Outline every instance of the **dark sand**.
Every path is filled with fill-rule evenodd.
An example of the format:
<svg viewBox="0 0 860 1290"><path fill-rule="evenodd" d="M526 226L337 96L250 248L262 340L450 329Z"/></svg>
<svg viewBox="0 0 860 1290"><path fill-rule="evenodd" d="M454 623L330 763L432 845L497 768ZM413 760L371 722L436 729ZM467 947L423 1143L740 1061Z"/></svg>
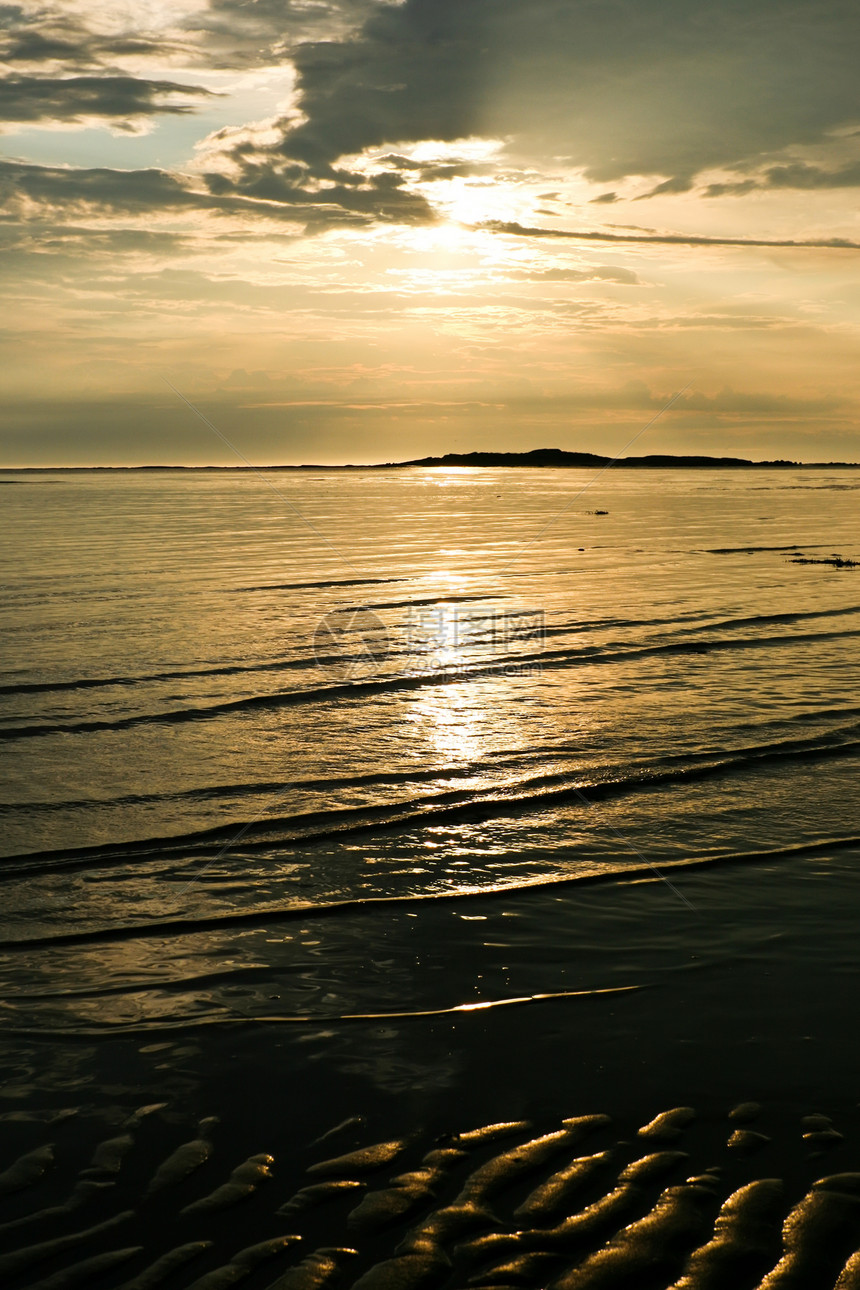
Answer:
<svg viewBox="0 0 860 1290"><path fill-rule="evenodd" d="M747 1264L718 1280L680 1283L755 1288L785 1254L795 1261L766 1286L831 1287L860 1239L860 1185L857 1178L816 1189L836 1199L803 1201L818 1180L860 1169L855 1004L858 964L855 912L860 885L851 854L708 868L674 876L692 910L660 881L538 890L367 911L318 920L316 953L299 961L278 953L278 925L268 928L271 966L233 1007L246 1021L149 1029L7 1032L0 1169L44 1144L53 1143L53 1162L27 1185L0 1198L2 1254L129 1216L31 1266L11 1266L3 1284L21 1290L105 1252L141 1249L113 1268L84 1270L79 1285L122 1287L172 1248L212 1241L164 1284L177 1290L230 1263L211 1285L276 1286L290 1268L325 1246L359 1253L319 1257L283 1286L356 1282L402 1249L411 1256L362 1282L362 1290L378 1286L526 1285L668 1287L696 1268L692 1253L711 1242L719 1208L738 1189L755 1180L779 1179L776 1199L759 1196L764 1215ZM584 1115L608 1115L611 1122L556 1145L522 1172L509 1162L487 1189L466 1180L490 1160ZM531 1192L573 1159L610 1153L545 1222L514 1215ZM657 1151L687 1152L641 1182L603 1219L556 1238L545 1233L626 1186L618 1176L630 1162ZM492 1215L421 1241L415 1232L470 1188ZM179 1147L197 1139L192 1173L147 1195L155 1171ZM376 1170L348 1161L317 1173L308 1167L359 1147L403 1142ZM299 1191L331 1180L365 1183L286 1214L276 1212ZM528 1120L510 1139L463 1144L456 1136L479 1125ZM262 1157L234 1178L233 1205L180 1212L223 1186L250 1157ZM17 1222L66 1203L87 1166L99 1187L77 1208ZM671 1133L637 1137L640 1127L674 1107L690 1107ZM436 1150L455 1152L432 1179L391 1180L426 1169L426 1155ZM466 1012L443 1009L540 994L555 996ZM267 1247L230 1264L246 1248L294 1234L301 1242ZM391 1192L364 1208L368 1223L348 1216L370 1191ZM734 1106L761 1103L761 1113L731 1120ZM493 1232L531 1234L512 1242L478 1240ZM618 1234L656 1208L654 1218L622 1239ZM713 1169L712 1182L684 1183ZM784 1240L782 1222L800 1204ZM166 1104L134 1119L139 1106ZM199 1120L219 1116L200 1136ZM49 1123L65 1107L77 1112Z"/></svg>

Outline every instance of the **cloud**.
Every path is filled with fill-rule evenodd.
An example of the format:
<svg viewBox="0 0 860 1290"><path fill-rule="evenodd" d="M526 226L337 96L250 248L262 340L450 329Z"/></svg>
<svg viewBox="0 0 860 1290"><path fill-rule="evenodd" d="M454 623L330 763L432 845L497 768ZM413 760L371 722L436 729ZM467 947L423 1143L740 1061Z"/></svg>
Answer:
<svg viewBox="0 0 860 1290"><path fill-rule="evenodd" d="M813 190L860 187L860 159L834 170L800 161L771 166L758 178L750 178L734 182L709 184L704 191L704 196L743 195L755 190L780 189Z"/></svg>
<svg viewBox="0 0 860 1290"><path fill-rule="evenodd" d="M407 0L399 5L376 6L349 41L310 41L292 49L305 123L289 123L270 157L298 160L319 174L339 158L400 140L457 138L478 135L508 138L512 153L563 159L598 183L645 175L665 176L654 192L685 192L699 172L714 167L734 169L793 144L824 140L836 127L858 119L855 52L860 31L860 10L839 0L800 4L793 0L715 0L706 6L683 0L618 0L610 5L534 0Z"/></svg>
<svg viewBox="0 0 860 1290"><path fill-rule="evenodd" d="M41 0L32 4L0 4L0 59L8 64L35 68L48 63L68 69L103 68L122 58L180 59L186 66L229 69L269 66L285 60L293 46L307 40L345 41L379 5L379 0L252 0L211 0L203 6L195 0L173 0L163 3L94 6L89 0Z"/></svg>
<svg viewBox="0 0 860 1290"><path fill-rule="evenodd" d="M0 60L11 66L25 66L35 69L50 63L52 70L106 69L116 60L126 57L143 58L149 56L162 60L174 54L193 50L193 36L189 33L179 40L176 28L169 32L153 24L154 13L147 14L143 6L136 21L129 12L124 25L122 14L110 12L107 6L101 11L90 5L84 6L76 13L70 0L43 0L37 5L0 5Z"/></svg>
<svg viewBox="0 0 860 1290"><path fill-rule="evenodd" d="M424 197L401 190L398 184L376 176L369 183L335 184L323 189L304 188L298 179L290 182L280 175L259 176L259 182L239 193L217 176L191 177L156 169L126 171L103 167L74 169L31 165L0 160L0 204L8 214L34 219L33 204L46 217L65 207L80 212L100 211L136 216L173 211L198 211L291 222L308 233L346 225L362 226L382 219L406 223L430 223L436 218Z"/></svg>
<svg viewBox="0 0 860 1290"><path fill-rule="evenodd" d="M675 406L679 409L695 412L712 412L732 416L811 416L831 414L845 406L845 400L834 396L812 398L777 394L770 392L736 391L730 387L725 387L712 396L695 390L681 396Z"/></svg>
<svg viewBox="0 0 860 1290"><path fill-rule="evenodd" d="M10 222L0 225L0 275L5 279L31 279L44 282L47 273L56 272L91 279L100 257L107 257L115 272L119 258L154 257L170 257L192 249L192 241L184 235L165 229L124 227L98 228L45 221L36 226Z"/></svg>
<svg viewBox="0 0 860 1290"><path fill-rule="evenodd" d="M174 99L178 95L200 99L213 97L212 92L202 87L161 80L149 80L126 76L90 76L58 77L12 76L0 82L0 120L12 123L56 122L79 123L92 118L109 118L115 128L130 127L129 119L158 113L178 115L194 111L196 104Z"/></svg>
<svg viewBox="0 0 860 1290"><path fill-rule="evenodd" d="M515 271L507 275L512 279L535 282L576 282L603 281L626 285L640 285L640 280L637 274L631 270L614 266L596 266L584 269L555 268L539 271Z"/></svg>
<svg viewBox="0 0 860 1290"><path fill-rule="evenodd" d="M738 196L757 187L809 189L860 185L860 160L834 166L778 161L787 148L831 143L834 131L859 120L854 52L860 32L860 10L843 0L711 0L618 0L598 6L585 0L396 0L212 0L204 7L190 0L106 13L77 0L42 0L38 7L6 6L8 65L29 69L8 79L0 97L7 120L20 123L106 121L115 126L155 114L188 115L212 91L163 74L167 59L188 68L293 67L300 111L271 119L271 138L243 138L239 128L210 138L211 165L203 181L212 196L273 202L284 207L319 206L372 220L418 222L433 218L427 200L415 187L477 175L500 178L500 158L425 160L404 155L402 145L430 139L444 143L474 137L504 139L509 163L526 159L543 188L558 182L558 172L581 171L590 182L648 181L647 197L688 193L701 175L718 168L728 177L706 189L708 197ZM381 149L388 169L372 178L343 163ZM592 200L607 204L619 199L614 186ZM122 59L133 59L132 75L116 69Z"/></svg>
<svg viewBox="0 0 860 1290"><path fill-rule="evenodd" d="M399 4L400 0L270 0L254 0L252 5L245 0L210 0L206 10L194 17L189 25L206 34L208 48L229 55L229 65L258 61L269 62L273 55L284 54L308 41L342 42L353 37L368 17L389 4Z"/></svg>
<svg viewBox="0 0 860 1290"><path fill-rule="evenodd" d="M816 239L762 239L704 236L688 234L653 234L645 233L623 234L594 230L560 230L525 226L513 221L486 221L476 227L488 229L493 232L523 237L557 239L567 239L616 243L650 243L674 245L705 246L792 248L807 248L841 250L860 250L860 242L842 238Z"/></svg>
<svg viewBox="0 0 860 1290"><path fill-rule="evenodd" d="M123 171L106 168L75 169L34 165L0 160L0 196L9 212L14 213L16 204L23 199L52 207L70 205L99 207L130 213L145 213L149 211L201 205L216 205L208 194L194 193L180 177L158 169Z"/></svg>
<svg viewBox="0 0 860 1290"><path fill-rule="evenodd" d="M858 245L849 196L860 177L855 61L860 11L846 0L381 0L63 0L0 1L0 52L8 79L0 100L18 132L15 161L0 162L4 286L13 322L1 382L20 403L12 416L25 461L37 434L80 436L105 461L127 452L199 460L198 425L180 437L180 408L163 424L156 375L167 355L181 389L241 410L266 453L305 418L309 458L395 457L405 434L427 436L411 456L486 434L483 446L517 447L577 435L599 447L613 426L639 428L692 373L701 376L711 401L690 393L658 433L683 437L731 427L835 424L856 435L860 388L856 367L856 254ZM648 192L661 206L637 207L654 227L626 225L618 204ZM629 375L645 376L644 389L601 399L585 386L619 387ZM317 435L336 420L341 437L318 449ZM825 397L832 389L847 400L837 415ZM114 137L130 121L150 133ZM730 382L759 396L713 391ZM659 252L658 278L640 267Z"/></svg>

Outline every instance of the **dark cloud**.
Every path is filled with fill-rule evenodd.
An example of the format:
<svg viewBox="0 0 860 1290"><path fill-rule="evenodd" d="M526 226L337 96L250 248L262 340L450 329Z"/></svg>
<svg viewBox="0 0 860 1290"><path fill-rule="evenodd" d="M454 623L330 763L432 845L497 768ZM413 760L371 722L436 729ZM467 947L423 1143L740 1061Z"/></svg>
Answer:
<svg viewBox="0 0 860 1290"><path fill-rule="evenodd" d="M109 36L94 32L82 21L58 7L43 6L39 11L25 12L20 6L0 6L0 60L14 67L22 64L37 68L41 64L53 64L70 71L109 68L112 60L126 56L156 56L162 59L170 53L191 51L190 43L155 37L136 31Z"/></svg>
<svg viewBox="0 0 860 1290"><path fill-rule="evenodd" d="M287 55L300 44L309 41L343 41L359 29L366 19L385 4L385 0L316 0L312 3L302 0L244 0L210 0L208 7L191 21L189 28L204 38L203 47L210 65L228 67L269 63Z"/></svg>
<svg viewBox="0 0 860 1290"><path fill-rule="evenodd" d="M238 182L220 173L209 173L203 177L213 195L277 204L281 207L338 209L384 220L407 223L432 222L436 217L426 198L405 188L402 176L394 172L384 172L370 176L340 169L328 171L328 182L324 187L314 182L316 177L304 168L254 158Z"/></svg>
<svg viewBox="0 0 860 1290"><path fill-rule="evenodd" d="M827 170L817 166L799 163L771 167L766 173L766 185L773 188L785 188L804 189L850 187L860 186L860 160L834 171Z"/></svg>
<svg viewBox="0 0 860 1290"><path fill-rule="evenodd" d="M647 192L638 196L637 200L642 200L654 197L689 192L693 187L693 181L690 174L675 176L655 186Z"/></svg>
<svg viewBox="0 0 860 1290"><path fill-rule="evenodd" d="M380 0L255 0L213 0L197 13L183 14L181 3L176 6L176 24L168 35L154 34L144 5L136 22L133 14L127 15L128 30L109 34L99 31L96 6L89 22L65 9L63 0L46 0L37 8L26 10L20 5L0 5L0 57L9 65L59 63L67 69L102 68L125 56L181 54L185 64L226 69L268 66L287 59L293 47L307 40L345 40L380 5Z"/></svg>
<svg viewBox="0 0 860 1290"><path fill-rule="evenodd" d="M559 230L525 226L515 222L505 221L487 221L477 226L493 232L531 238L566 239L618 243L648 243L697 246L761 247L782 248L808 248L842 250L860 250L860 242L842 238L816 239L749 239L726 237L716 237L681 234L657 234L643 233L623 234L592 230Z"/></svg>
<svg viewBox="0 0 860 1290"><path fill-rule="evenodd" d="M71 64L89 63L90 59L86 51L76 41L36 30L22 30L5 36L1 47L3 61L12 64L21 62L32 63L60 61Z"/></svg>
<svg viewBox="0 0 860 1290"><path fill-rule="evenodd" d="M430 181L493 173L493 166L459 157L423 163L393 152L383 163L390 171L373 180L343 170L342 157L418 140L452 141L474 135L505 139L511 159L527 158L548 173L557 165L582 168L591 181L611 184L632 176L659 176L645 196L686 193L704 170L718 167L738 175L705 190L710 197L738 195L756 186L806 189L860 185L860 161L833 167L779 161L786 148L826 143L834 131L860 119L855 78L860 8L849 0L616 0L598 5L589 0L347 0L213 0L200 13L177 17L178 29L157 43L144 25L107 37L55 3L27 13L20 7L6 6L6 59L30 71L7 80L0 99L7 121L75 121L94 116L116 123L146 114L190 112L204 91L192 85L119 74L111 62L128 54L183 54L186 65L237 68L281 62L295 66L302 116L281 119L276 143L223 138L224 170L214 164L206 181L212 197L245 197L291 207L316 206L384 220L430 219L428 204L407 191L408 179ZM593 200L609 204L618 196L612 188Z"/></svg>
<svg viewBox="0 0 860 1290"><path fill-rule="evenodd" d="M113 267L126 256L135 259L141 254L157 257L168 257L193 248L192 240L173 231L137 228L97 228L45 221L37 223L0 223L0 274L5 278L33 278L44 280L47 271L91 275L96 262L107 262Z"/></svg>
<svg viewBox="0 0 860 1290"><path fill-rule="evenodd" d="M474 134L510 138L512 151L565 159L596 181L614 181L630 175L661 174L667 177L653 192L686 192L696 175L708 167L736 168L795 144L819 143L837 126L857 120L856 51L860 27L860 9L845 0L799 3L793 0L713 0L708 5L687 0L616 0L611 4L537 0L409 0L398 6L376 6L352 40L301 43L293 52L306 120L300 125L285 123L283 141L271 149L271 156L298 160L320 174L341 156L407 139L451 140Z"/></svg>
<svg viewBox="0 0 860 1290"><path fill-rule="evenodd" d="M109 37L93 32L58 4L27 13L19 6L5 6L7 61L36 63L58 61L70 68L103 68L106 59L183 48L190 61L224 68L292 61L297 70L305 122L283 121L283 140L254 163L275 170L284 159L301 162L318 175L344 155L405 140L451 140L473 134L508 138L514 152L566 159L596 181L611 182L632 175L663 175L651 194L683 192L709 166L736 169L767 161L790 145L820 143L833 129L860 119L855 77L860 11L854 0L620 0L599 5L583 0L406 0L398 5L380 0L254 0L212 0L205 10L185 19L185 29L156 44L144 27ZM109 91L66 80L65 90L20 83L11 95L21 120L73 118L84 110L99 112ZM169 110L160 97L165 85L147 80L113 88L128 101L124 110L104 104L105 115ZM857 166L780 179L778 164L767 186L819 187L860 183ZM94 110L74 103L75 95L97 97ZM740 190L714 186L711 196Z"/></svg>
<svg viewBox="0 0 860 1290"><path fill-rule="evenodd" d="M32 165L0 160L0 208L12 217L23 213L22 198L51 211L67 207L83 211L96 210L139 216L150 212L201 211L293 221L311 233L347 224L363 226L375 220L425 223L436 218L424 199L383 181L365 187L336 185L318 192L279 181L277 176L244 193L196 188L190 178L158 169L125 171L101 167L72 169Z"/></svg>
<svg viewBox="0 0 860 1290"><path fill-rule="evenodd" d="M778 394L770 392L736 391L730 387L726 387L711 396L697 391L682 394L676 405L680 409L701 412L711 411L734 416L753 416L784 415L788 414L809 416L830 414L845 406L845 400L836 396L812 398Z"/></svg>
<svg viewBox="0 0 860 1290"><path fill-rule="evenodd" d="M703 195L709 197L738 196L746 194L762 186L756 180L749 179L741 181L727 182L710 184L703 191Z"/></svg>
<svg viewBox="0 0 860 1290"><path fill-rule="evenodd" d="M817 143L859 116L853 51L860 28L860 9L845 0L800 3L796 0L715 0L707 5L681 0L619 0L599 6L580 0L420 0L336 0L309 6L301 0L214 0L174 38L201 63L223 65L280 60L294 63L303 117L283 118L274 144L225 132L211 141L226 154L197 185L157 172L84 171L64 189L122 210L171 204L287 214L314 228L345 219L423 222L434 218L427 201L409 190L410 183L493 174L493 164L455 157L428 163L392 151L377 163L388 168L370 177L343 166L341 158L405 141L432 139L450 142L471 135L505 137L512 155L541 155L583 168L592 180L609 181L646 173L666 175L645 197L688 192L701 170L716 166L745 173L704 190L711 197L738 195L760 188L818 189L860 185L860 160L835 168L773 159L789 145ZM89 31L78 18L47 7L30 16L7 6L6 58L13 64L61 64L68 69L96 68L96 74L14 74L0 85L0 118L16 124L101 118L117 127L146 115L190 113L210 92L192 84L115 73L104 62L130 53L169 52L141 29L109 37ZM731 245L735 240L656 235L652 240ZM42 174L27 181L59 193L64 181ZM499 230L551 237L552 231L495 226ZM606 234L576 234L606 241L641 240ZM618 199L611 189L593 200L608 204Z"/></svg>
<svg viewBox="0 0 860 1290"><path fill-rule="evenodd" d="M13 212L20 197L51 206L75 205L99 207L129 213L144 213L148 211L201 205L216 206L216 201L207 194L194 193L178 176L156 169L121 171L107 168L69 169L0 161L0 201L6 209Z"/></svg>
<svg viewBox="0 0 860 1290"><path fill-rule="evenodd" d="M194 103L175 101L173 96L178 95L206 98L212 97L211 92L202 87L161 80L148 80L125 76L91 76L57 77L14 76L0 82L0 121L17 122L60 121L74 123L88 117L110 118L114 126L121 128L125 119L158 113L183 114L194 110Z"/></svg>
<svg viewBox="0 0 860 1290"><path fill-rule="evenodd" d="M704 196L743 195L756 189L789 189L806 190L843 188L860 186L860 160L834 170L802 162L788 163L769 167L759 179L748 178L740 181L709 185L704 190Z"/></svg>

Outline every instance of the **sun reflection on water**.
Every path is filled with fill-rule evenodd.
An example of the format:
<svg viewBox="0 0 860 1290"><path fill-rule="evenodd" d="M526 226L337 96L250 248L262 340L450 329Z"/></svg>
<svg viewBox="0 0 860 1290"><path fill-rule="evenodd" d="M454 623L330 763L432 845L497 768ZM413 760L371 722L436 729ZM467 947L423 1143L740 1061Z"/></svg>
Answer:
<svg viewBox="0 0 860 1290"><path fill-rule="evenodd" d="M487 749L486 727L488 723L486 712L476 704L473 696L466 702L462 686L454 691L438 689L415 692L410 715L419 728L421 737L429 743L443 763L461 765L478 763Z"/></svg>

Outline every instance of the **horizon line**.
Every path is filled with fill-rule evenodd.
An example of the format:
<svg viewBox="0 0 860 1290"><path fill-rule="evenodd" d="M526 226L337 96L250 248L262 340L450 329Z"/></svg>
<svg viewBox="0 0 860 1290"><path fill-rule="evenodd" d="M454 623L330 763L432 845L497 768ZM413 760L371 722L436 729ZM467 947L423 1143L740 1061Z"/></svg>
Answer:
<svg viewBox="0 0 860 1290"><path fill-rule="evenodd" d="M765 468L783 469L798 468L860 468L860 462L829 460L804 461L783 458L755 460L730 456L718 456L700 453L658 453L620 458L585 451L550 448L502 452L490 450L475 450L463 453L452 452L415 459L356 463L271 463L259 465L200 463L77 464L73 465L0 465L0 473L40 473L114 471L173 471L340 470L426 468L441 467L483 469L521 464L535 468L552 468L553 462L538 462L533 459L542 455L559 458L559 468L577 468L569 459L583 458L582 468L612 462L615 468L641 469L645 468L734 469ZM489 461L469 458L519 459Z"/></svg>

